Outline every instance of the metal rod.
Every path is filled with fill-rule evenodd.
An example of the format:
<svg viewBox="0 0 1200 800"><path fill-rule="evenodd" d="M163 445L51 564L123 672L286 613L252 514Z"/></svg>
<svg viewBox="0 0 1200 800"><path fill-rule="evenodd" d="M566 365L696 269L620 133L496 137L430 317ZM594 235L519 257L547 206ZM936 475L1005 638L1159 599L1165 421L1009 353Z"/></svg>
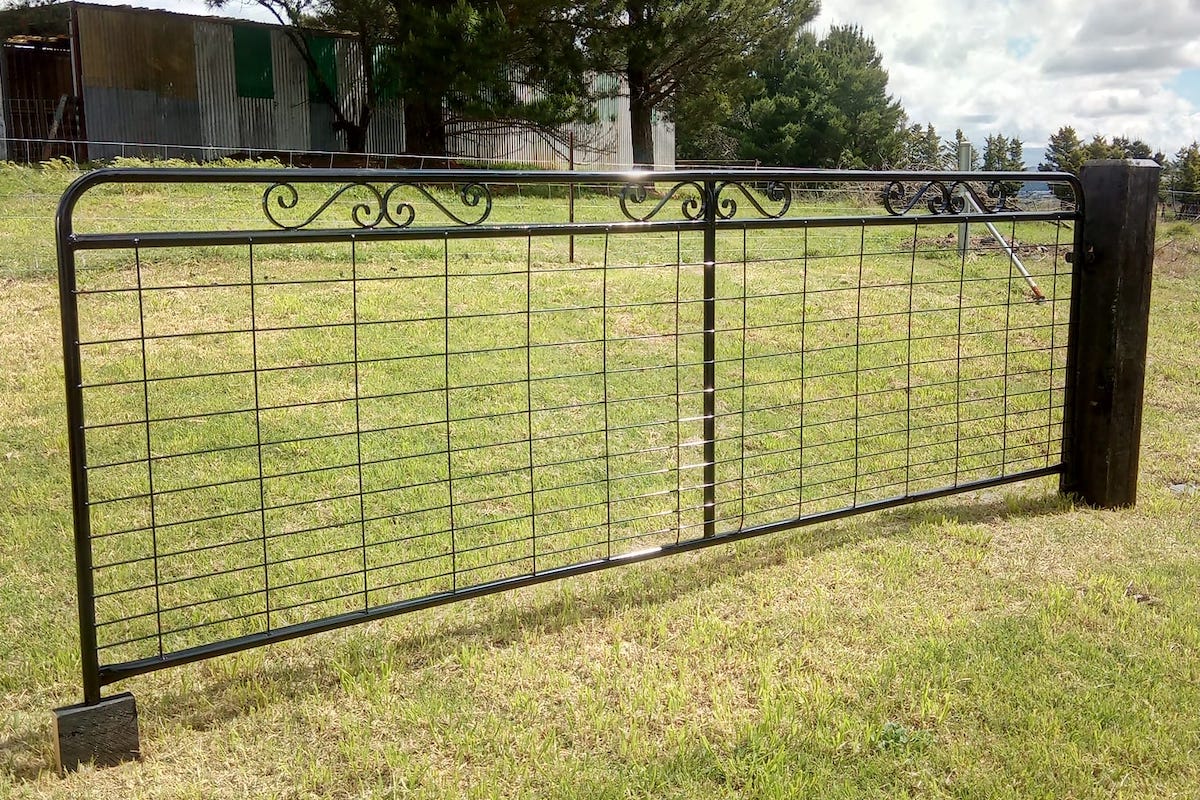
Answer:
<svg viewBox="0 0 1200 800"><path fill-rule="evenodd" d="M75 252L72 246L72 222L70 211L60 206L56 219L60 304L63 346L72 506L83 692L85 703L94 704L101 701L101 684L97 645L93 567L86 454L86 436L84 415L78 310L76 293Z"/></svg>
<svg viewBox="0 0 1200 800"><path fill-rule="evenodd" d="M702 230L706 223L701 221L679 220L639 222L608 222L564 224L546 223L452 227L374 228L353 231L359 241L400 241L433 240L448 237L460 239L511 238L575 235L619 235ZM351 230L337 228L313 230L188 231L168 233L149 231L108 234L75 234L75 250L109 249L132 246L135 240L144 248L191 246L245 245L250 239L259 244L344 242ZM838 216L777 219L717 219L716 228L723 230L751 230L790 229L807 226L815 228L897 227L911 225L914 218L901 216L849 217ZM1079 218L1075 212L1017 212L988 214L948 214L918 218L929 224L951 224L959 222L1070 222Z"/></svg>
<svg viewBox="0 0 1200 800"><path fill-rule="evenodd" d="M958 142L957 167L960 171L969 171L971 166L973 145L968 141L964 139ZM959 224L958 235L958 251L961 257L969 247L969 225L966 221Z"/></svg>
<svg viewBox="0 0 1200 800"><path fill-rule="evenodd" d="M1021 274L1029 287L1034 298L1039 301L1045 301L1045 296L1016 253L1014 248L1000 233L991 221L985 221L985 227L1010 257L1011 261ZM981 212L980 208L974 199L968 194L964 194L967 203L975 212ZM966 228L965 222L962 228Z"/></svg>
<svg viewBox="0 0 1200 800"><path fill-rule="evenodd" d="M572 181L568 187L568 200L569 222L575 224L575 204L576 184ZM569 171L574 172L575 168L575 134L573 131L569 133L569 146L568 155L569 163L568 167ZM569 263L575 263L575 235L569 236Z"/></svg>
<svg viewBox="0 0 1200 800"><path fill-rule="evenodd" d="M703 453L703 506L704 536L708 538L715 535L716 500L715 493L716 455L715 451L716 425L716 252L717 191L716 182L710 179L704 183L703 276Z"/></svg>

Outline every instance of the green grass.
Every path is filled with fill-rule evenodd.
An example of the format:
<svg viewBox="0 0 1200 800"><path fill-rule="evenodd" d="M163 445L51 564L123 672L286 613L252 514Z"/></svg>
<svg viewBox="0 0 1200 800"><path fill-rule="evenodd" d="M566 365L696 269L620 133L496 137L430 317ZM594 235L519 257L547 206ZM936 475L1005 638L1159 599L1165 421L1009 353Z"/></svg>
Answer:
<svg viewBox="0 0 1200 800"><path fill-rule="evenodd" d="M5 648L0 667L0 796L193 797L641 797L1189 797L1200 783L1194 760L1200 729L1190 711L1198 697L1196 498L1168 487L1200 482L1199 372L1193 342L1200 306L1200 275L1190 254L1164 238L1154 298L1140 505L1122 513L1074 508L1044 479L495 596L144 676L120 685L139 696L145 762L57 779L51 775L48 709L78 700L78 682L57 309L47 211L66 180L55 173L0 170L6 193L3 352L5 388L0 610ZM859 290L858 232L811 232L808 302L789 293L802 278L796 234L751 234L743 278L740 234L723 237L722 297L776 294L744 311L757 324L878 313L859 330L860 344L806 359L806 402L854 389L853 376L818 377L859 361L860 387L880 390L856 410L893 430L908 380L891 367L909 354L888 343L908 308L907 289ZM674 337L632 339L674 330L675 281L695 297L699 241L672 237L608 240L608 263L642 268L610 272L609 303L673 301L608 312L611 362L634 367L674 362ZM797 457L787 407L738 418L722 418L719 478L762 499L721 507L727 524L770 520L796 476L775 474ZM462 349L524 342L525 240L452 247L452 300L459 315L495 307L520 313L484 331L465 322L451 333ZM443 299L442 266L441 246L362 245L359 275L382 278L359 296L359 314L416 316ZM860 500L886 495L903 461L843 442L855 426L813 418L805 440L807 511L846 503L848 469L837 459L877 476L857 487ZM913 263L910 230L868 231L863 283L887 284L913 270L928 283L914 307L956 306L961 261L927 240ZM983 371L963 385L926 389L930 437L962 429L986 442L1011 438L1012 470L1045 457L1021 406L1010 405L1005 423L956 421L937 407L966 392L989 398L998 387ZM247 317L241 293L197 288L156 293L146 319L158 332L228 327ZM120 192L85 213L97 229L145 214L165 225L180 208L202 208L207 220L236 220L241 196ZM737 385L744 346L754 381L795 376L798 363L752 356L797 350L794 327L721 334L719 385ZM335 317L347 312L345 283L271 286L255 307L277 324ZM145 253L142 264L146 284L207 283L244 274L245 261L223 252ZM537 305L594 306L605 242L578 240L581 271L535 273ZM345 247L265 248L256 258L256 278L345 276ZM670 393L663 402L615 405L612 423L654 422L676 412L674 368L613 380L610 399ZM981 305L1021 299L1024 286L1007 280L1007 260L983 253L966 262L967 290ZM154 407L192 413L246 400L247 386L232 378L198 392L165 382ZM535 343L593 338L605 318L594 312L547 314L529 327ZM483 420L456 425L466 467L518 463L520 455L483 450L504 425ZM278 399L354 386L352 376L308 369L287 372L266 389ZM242 363L245 341L155 354L187 371ZM333 337L281 336L259 354L285 363L353 348ZM390 354L418 354L442 341L426 322L360 344ZM155 430L161 447L186 447L246 433L245 422ZM457 357L453 379L525 375L524 351L515 365L496 354ZM130 310L117 295L96 295L84 315L96 337L118 335ZM547 378L597 362L595 346L550 347L532 374ZM130 259L89 253L81 274L95 286L129 285ZM594 400L603 387L593 379L545 380L545 406ZM440 388L441 374L415 359L410 372L380 369L366 385ZM246 467L230 457L209 457L155 477L178 483ZM806 351L853 342L853 324L838 321L806 325ZM333 443L278 452L280 465L324 464L353 454ZM528 402L519 394L460 392L463 417ZM89 407L114 419L140 412L138 392L97 392ZM581 429L596 421L582 412L515 417L541 431ZM500 197L495 214L558 215L560 200ZM272 421L278 433L340 423L349 409L336 405L320 416ZM1065 319L1065 307L1014 303L1009 324ZM674 421L625 433L630 446L677 443ZM127 377L141 359L116 348L94 363L109 377ZM534 240L531 261L544 267L561 263L566 242ZM333 484L280 480L280 498L336 490ZM628 550L670 537L657 523L629 530ZM1019 336L980 335L980 354L1020 350ZM116 470L93 491L127 491L143 478ZM741 328L742 302L720 302L718 328ZM185 515L216 501L185 492L166 512ZM986 474L992 457L959 453L963 477ZM933 384L954 375L953 365L930 363L912 384ZM928 340L912 352L917 361L948 357L946 341ZM931 444L928 486L955 455ZM930 313L929 334L958 330L957 314ZM983 331L1004 322L983 311L967 315L963 329ZM491 561L521 529L494 524ZM597 490L587 485L560 492L563 505L583 505ZM657 496L630 503L630 513L674 511ZM616 199L596 195L580 214L611 214ZM401 473L382 471L375 481L415 480L418 458ZM508 517L518 506L477 510L481 523ZM137 444L117 438L96 442L97 456ZM279 539L294 556L315 545L303 536ZM599 443L581 435L564 452L586 454ZM327 504L305 511L317 525L338 512ZM381 420L419 410L381 403ZM135 518L127 507L101 522L116 527ZM696 337L682 338L682 361L695 361ZM1055 232L1030 229L1018 238L1054 242ZM746 398L754 408L774 405L762 388ZM480 497L506 493L507 482L479 486ZM213 587L183 586L182 605ZM699 311L684 310L683 330L696 330ZM744 479L736 455L758 453ZM385 442L388 448L418 446L416 437ZM741 396L718 398L723 410L736 408ZM113 556L145 545L115 542ZM330 565L298 561L315 575ZM1054 266L1030 256L1040 274Z"/></svg>

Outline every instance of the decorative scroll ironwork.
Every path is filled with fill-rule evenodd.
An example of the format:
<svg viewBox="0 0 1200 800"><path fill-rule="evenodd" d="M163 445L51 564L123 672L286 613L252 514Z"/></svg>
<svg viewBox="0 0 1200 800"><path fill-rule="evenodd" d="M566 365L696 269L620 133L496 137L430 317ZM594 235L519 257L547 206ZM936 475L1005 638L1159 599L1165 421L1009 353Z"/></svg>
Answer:
<svg viewBox="0 0 1200 800"><path fill-rule="evenodd" d="M629 183L622 188L620 196L620 206L623 213L628 219L638 222L644 222L652 219L686 187L697 191L695 196L688 195L681 198L681 213L689 220L696 221L704 217L708 200L705 188L698 183L691 181L684 181L676 184L666 191L656 205L645 214L640 216L631 209L630 204L641 204L647 201L647 185L642 183Z"/></svg>
<svg viewBox="0 0 1200 800"><path fill-rule="evenodd" d="M995 181L989 183L986 190L987 200L978 192L973 184L965 181L957 181L947 184L939 180L933 180L926 183L909 198L908 188L902 181L891 181L882 194L882 202L887 211L894 216L906 215L924 201L924 206L930 214L959 214L969 210L984 213L994 213L1013 210L1010 197L1003 182ZM972 208L968 209L968 197L972 202Z"/></svg>
<svg viewBox="0 0 1200 800"><path fill-rule="evenodd" d="M768 211L758 200L743 184L733 181L719 183L716 190L717 205L716 214L720 219L731 219L738 211L738 202L733 197L722 197L722 193L729 188L736 188L751 205L764 217L777 219L783 217L790 208L792 201L792 196L788 186L780 181L770 181L762 192L771 203L781 203L781 207L774 211Z"/></svg>
<svg viewBox="0 0 1200 800"><path fill-rule="evenodd" d="M410 202L401 199L395 194L402 189L413 189L450 220L460 225L471 226L483 223L490 215L493 203L489 186L479 183L467 183L457 190L457 194L463 206L473 209L482 207L477 215L473 217L457 214L419 183L394 183L382 191L374 185L366 182L352 182L339 187L320 205L300 222L288 223L275 215L274 206L284 210L295 209L299 203L300 195L294 184L287 182L275 182L264 191L262 201L264 216L277 227L286 230L300 230L314 222L342 196L357 189L367 195L350 207L350 221L359 228L374 228L383 225L399 228L409 227L417 218L416 207Z"/></svg>
<svg viewBox="0 0 1200 800"><path fill-rule="evenodd" d="M757 212L766 218L780 218L789 210L792 201L791 193L787 185L781 181L772 181L766 184L763 193L769 202L782 204L778 209L769 210L749 188L739 181L724 181L717 184L710 198L708 189L697 182L685 181L674 185L664 193L655 205L646 214L638 215L630 205L644 203L648 197L647 184L630 183L621 190L620 204L622 211L628 219L640 222L648 221L653 218L685 189L691 189L697 192L695 196L689 195L682 198L681 211L686 219L696 221L704 218L709 209L709 203L715 203L715 217L727 220L735 216L739 208L738 201L732 197L722 195L728 188L736 189Z"/></svg>

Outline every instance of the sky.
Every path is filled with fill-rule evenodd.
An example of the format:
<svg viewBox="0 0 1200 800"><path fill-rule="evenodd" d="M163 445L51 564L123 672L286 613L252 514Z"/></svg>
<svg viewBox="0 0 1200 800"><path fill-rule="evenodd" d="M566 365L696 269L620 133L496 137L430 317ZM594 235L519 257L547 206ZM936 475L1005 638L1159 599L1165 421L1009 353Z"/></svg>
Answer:
<svg viewBox="0 0 1200 800"><path fill-rule="evenodd" d="M1170 156L1200 136L1200 0L821 0L822 11L813 26L819 34L832 25L856 24L875 41L890 77L889 91L900 100L913 123L933 123L943 138L951 138L958 127L981 149L985 136L998 133L1024 141L1027 166L1034 167L1050 134L1068 124L1085 140L1096 134L1139 138ZM122 3L196 14L209 13L203 0L92 0L112 4ZM271 21L271 17L251 0L228 0L220 15Z"/></svg>
<svg viewBox="0 0 1200 800"><path fill-rule="evenodd" d="M872 0L821 0L822 10L814 26L818 34L832 25L857 24L875 41L889 75L889 88L915 123L932 122L944 138L950 138L958 127L980 148L985 135L999 133L1025 141L1027 166L1053 132L1068 124L1085 140L1096 134L1139 138L1170 156L1200 136L1200 0Z"/></svg>

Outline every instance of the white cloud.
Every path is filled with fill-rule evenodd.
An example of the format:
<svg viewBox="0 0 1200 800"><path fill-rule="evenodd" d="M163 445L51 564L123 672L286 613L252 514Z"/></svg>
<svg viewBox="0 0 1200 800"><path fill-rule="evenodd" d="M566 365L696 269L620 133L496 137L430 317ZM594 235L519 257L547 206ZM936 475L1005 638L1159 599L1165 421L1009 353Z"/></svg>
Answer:
<svg viewBox="0 0 1200 800"><path fill-rule="evenodd" d="M819 32L835 24L856 24L875 40L890 76L890 89L915 122L933 122L945 137L961 127L978 145L987 134L1002 132L1037 148L1059 127L1072 124L1083 138L1095 134L1138 137L1169 154L1200 136L1200 107L1171 87L1184 70L1200 66L1200 0L1093 0L1085 4L1077 0L908 0L904 4L881 0L822 0L822 12L815 25Z"/></svg>

